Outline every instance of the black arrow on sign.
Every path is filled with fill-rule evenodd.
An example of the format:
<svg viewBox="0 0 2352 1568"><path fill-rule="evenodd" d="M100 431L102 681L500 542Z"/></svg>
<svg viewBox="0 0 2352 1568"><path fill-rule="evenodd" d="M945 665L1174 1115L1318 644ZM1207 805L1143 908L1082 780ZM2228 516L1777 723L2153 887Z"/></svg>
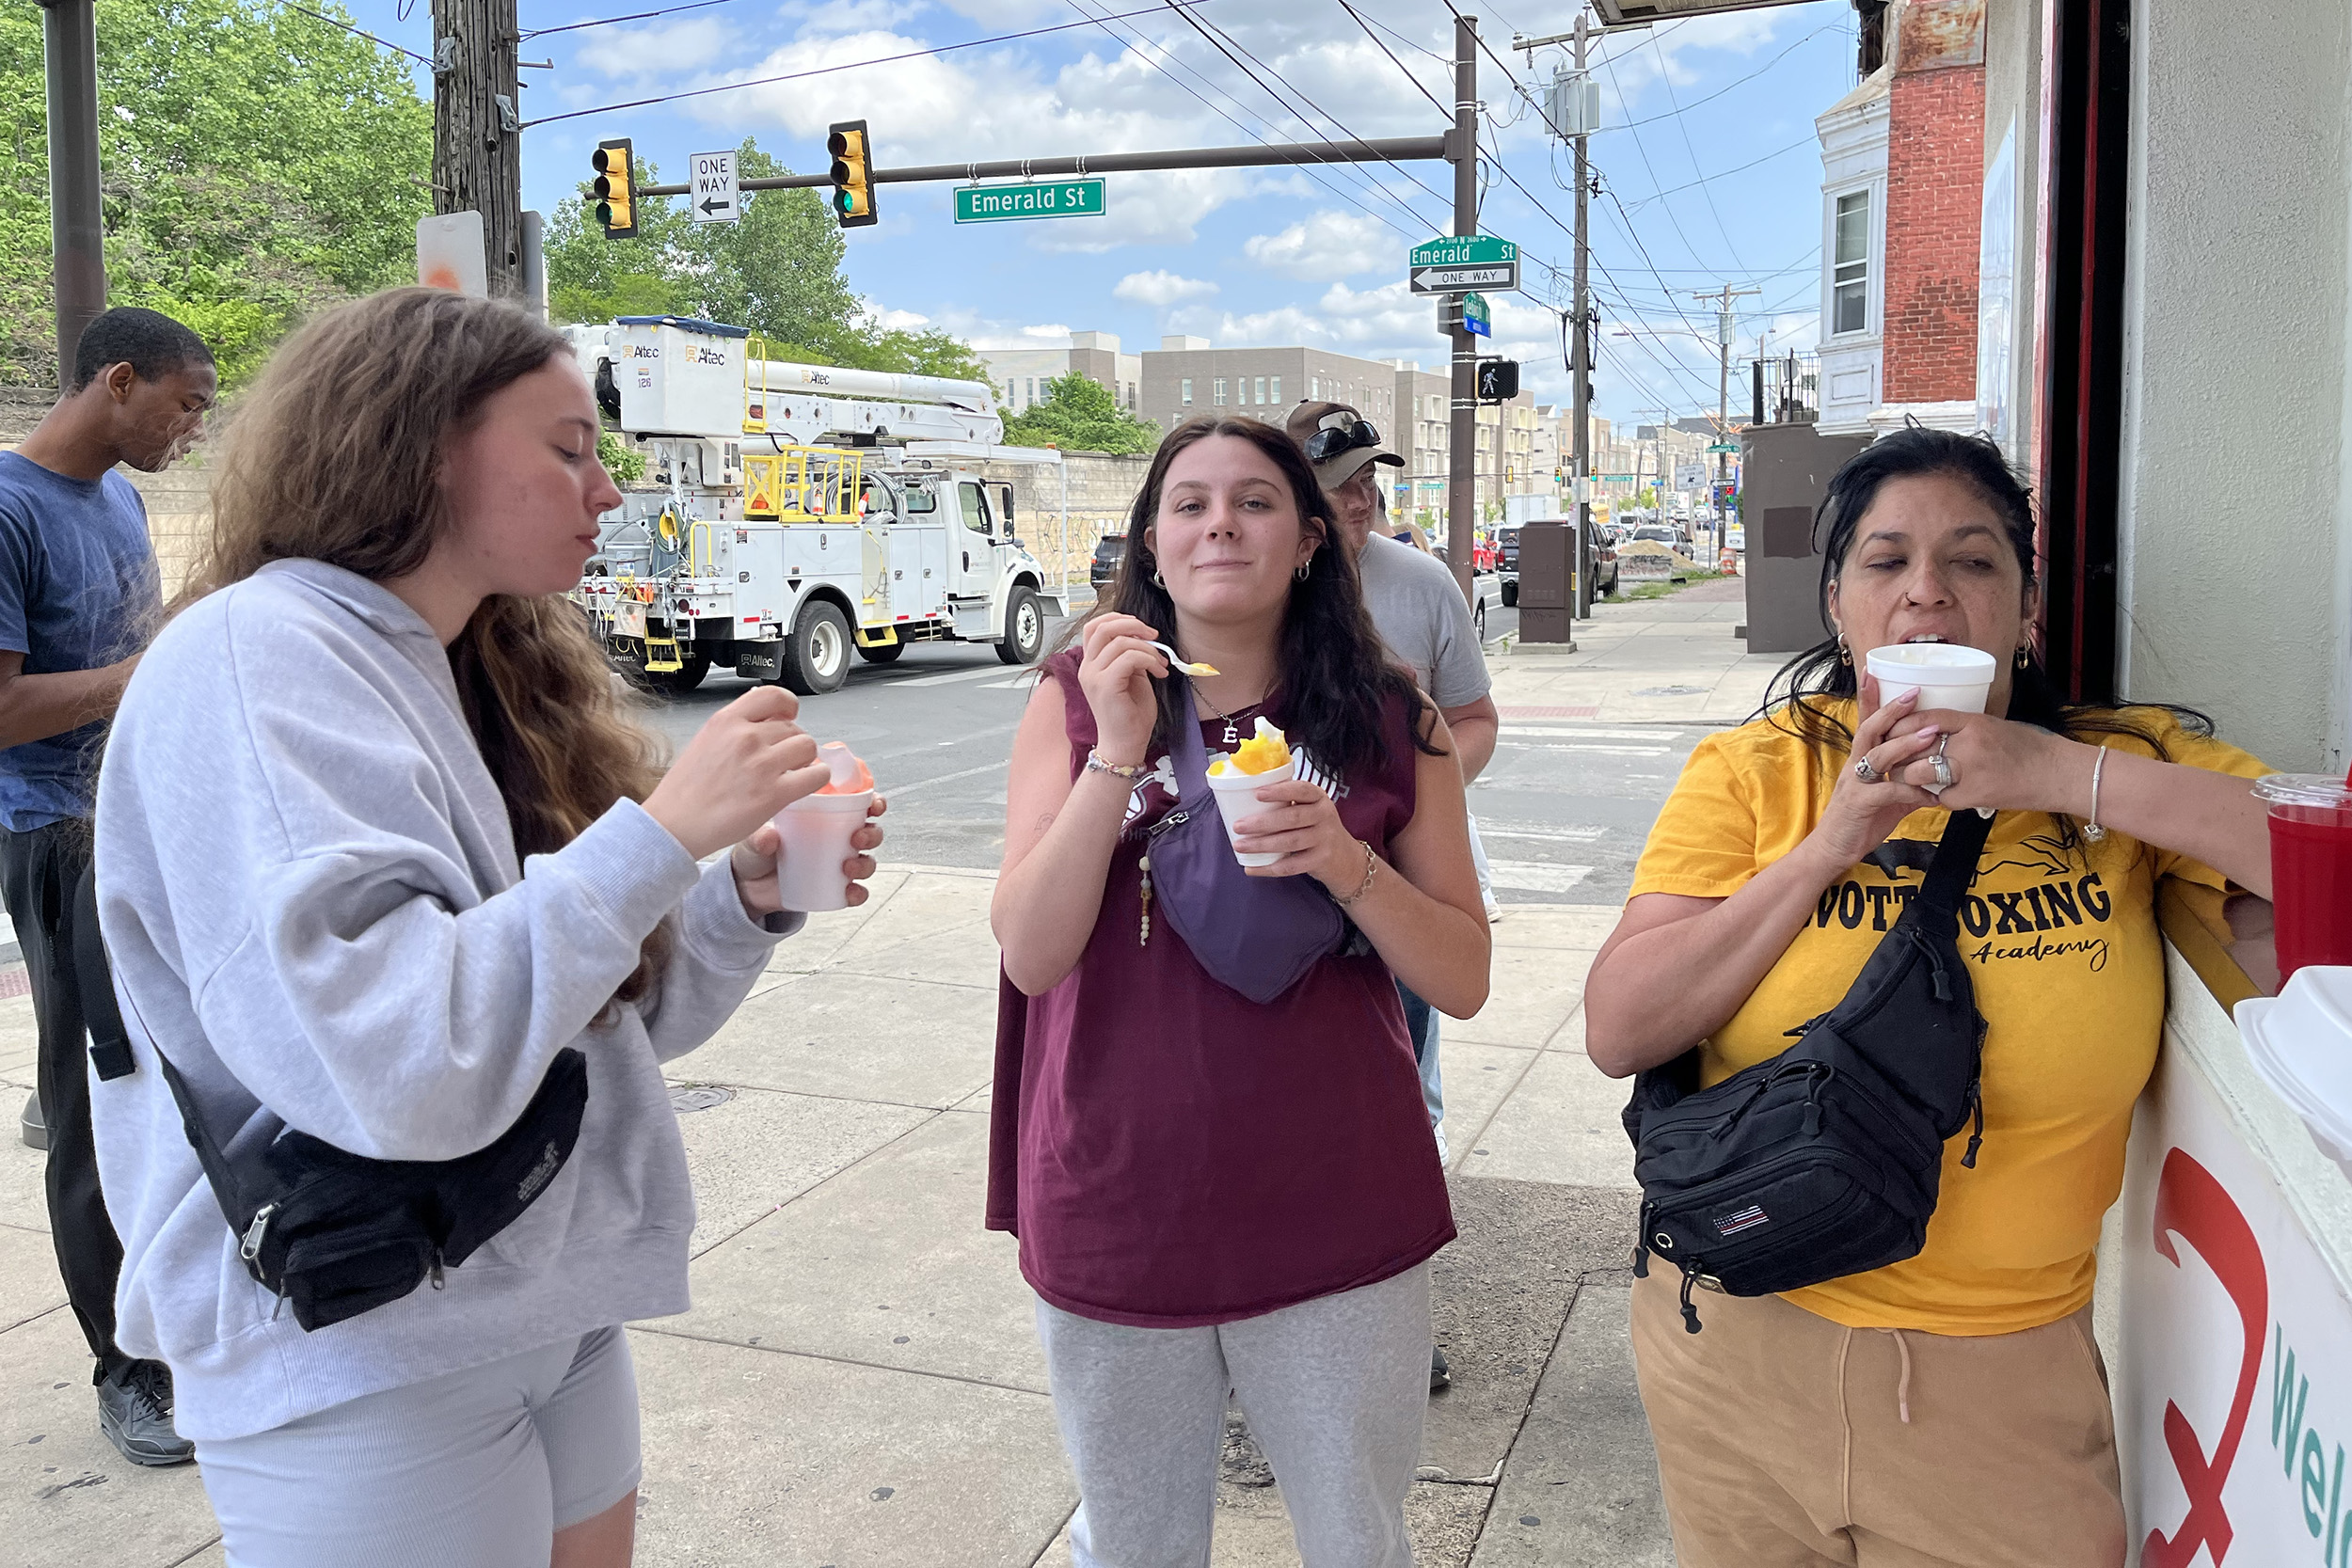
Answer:
<svg viewBox="0 0 2352 1568"><path fill-rule="evenodd" d="M715 211L730 209L734 203L714 198L704 199L701 205L702 211L707 214Z"/></svg>

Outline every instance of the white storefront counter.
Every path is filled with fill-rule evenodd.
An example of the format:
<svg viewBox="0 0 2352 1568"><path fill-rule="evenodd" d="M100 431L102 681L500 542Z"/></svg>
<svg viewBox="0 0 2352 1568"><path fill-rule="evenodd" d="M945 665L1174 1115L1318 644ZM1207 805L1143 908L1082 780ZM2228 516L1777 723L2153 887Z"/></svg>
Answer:
<svg viewBox="0 0 2352 1568"><path fill-rule="evenodd" d="M2162 1061L2137 1113L2122 1196L2109 1217L2102 1261L2102 1340L2109 1349L2134 1565L2151 1568L2352 1568L2352 1180L2316 1148L2300 1119L2257 1075L2222 1002L2178 948L2168 948L2170 996Z"/></svg>

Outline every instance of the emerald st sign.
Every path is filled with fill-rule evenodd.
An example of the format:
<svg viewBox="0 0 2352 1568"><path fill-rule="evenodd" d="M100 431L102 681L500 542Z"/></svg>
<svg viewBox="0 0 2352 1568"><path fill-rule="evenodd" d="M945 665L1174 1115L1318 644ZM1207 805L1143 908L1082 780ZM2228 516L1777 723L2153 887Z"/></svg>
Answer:
<svg viewBox="0 0 2352 1568"><path fill-rule="evenodd" d="M1470 292L1462 296L1462 318L1464 329L1471 335L1491 337L1491 315L1489 304L1483 295Z"/></svg>
<svg viewBox="0 0 2352 1568"><path fill-rule="evenodd" d="M1417 293L1464 293L1482 289L1511 291L1519 288L1519 257L1516 244L1488 234L1441 238L1412 248L1407 258L1410 291Z"/></svg>
<svg viewBox="0 0 2352 1568"><path fill-rule="evenodd" d="M966 186L955 189L955 223L962 223L1103 215L1105 211L1104 182L1101 178L1031 181L1017 184Z"/></svg>

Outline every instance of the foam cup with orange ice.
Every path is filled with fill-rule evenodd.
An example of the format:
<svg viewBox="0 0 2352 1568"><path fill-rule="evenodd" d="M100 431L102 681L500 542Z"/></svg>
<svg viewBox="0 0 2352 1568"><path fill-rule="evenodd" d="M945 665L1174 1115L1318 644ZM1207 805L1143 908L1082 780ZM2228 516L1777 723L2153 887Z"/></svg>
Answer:
<svg viewBox="0 0 2352 1568"><path fill-rule="evenodd" d="M783 839L779 856L779 898L785 910L814 912L846 909L849 877L843 866L852 853L850 839L866 818L875 791L871 771L843 742L822 743L818 752L830 770L830 781L816 793L793 802L772 819Z"/></svg>
<svg viewBox="0 0 2352 1568"><path fill-rule="evenodd" d="M1258 800L1256 792L1266 785L1293 781L1296 772L1296 760L1282 731L1262 716L1256 720L1256 733L1231 753L1215 753L1206 773L1231 840L1238 821L1275 808ZM1236 852L1236 861L1247 866L1272 864L1282 857L1279 854Z"/></svg>

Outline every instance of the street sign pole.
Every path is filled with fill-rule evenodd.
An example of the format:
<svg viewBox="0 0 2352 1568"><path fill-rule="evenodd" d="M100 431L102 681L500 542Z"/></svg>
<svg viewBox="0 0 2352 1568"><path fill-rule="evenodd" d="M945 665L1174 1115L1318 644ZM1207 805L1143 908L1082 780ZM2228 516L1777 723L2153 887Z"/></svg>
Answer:
<svg viewBox="0 0 2352 1568"><path fill-rule="evenodd" d="M1449 475L1447 501L1447 562L1466 603L1472 603L1472 543L1475 531L1477 473L1476 461L1475 339L1463 325L1458 309L1453 313ZM1467 240L1477 234L1477 165L1478 104L1476 53L1478 40L1476 17L1455 13L1455 123L1453 135L1454 235Z"/></svg>

